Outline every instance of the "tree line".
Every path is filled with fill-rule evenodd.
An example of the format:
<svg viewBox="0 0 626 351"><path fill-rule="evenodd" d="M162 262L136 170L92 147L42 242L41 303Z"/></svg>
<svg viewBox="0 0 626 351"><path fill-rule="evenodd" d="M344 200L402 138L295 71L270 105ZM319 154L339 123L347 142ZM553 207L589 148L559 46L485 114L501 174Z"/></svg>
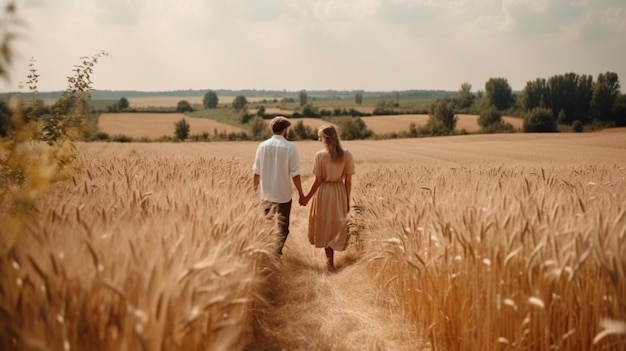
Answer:
<svg viewBox="0 0 626 351"><path fill-rule="evenodd" d="M371 113L365 113L353 108L338 107L331 109L319 108L312 103L306 90L298 91L296 98L283 97L282 102L297 102L298 106L290 116L295 118L302 117L336 119L342 117L359 118L374 115L391 115L409 113L428 113L430 118L426 126L418 127L412 124L406 133L395 134L388 137L411 137L448 135L456 133L457 114L463 113L479 115L478 122L483 133L514 132L514 128L503 120L503 115L523 117L523 132L553 132L562 129L576 131L606 127L626 125L626 96L621 94L618 75L613 72L600 73L594 81L593 76L570 73L528 81L522 92L514 93L506 78L490 78L485 84L484 89L473 93L471 84L464 82L456 93L451 93L435 100L425 111L408 109L400 106L401 92L389 95L389 100L380 100ZM249 100L243 95L237 95L231 104L241 123L254 130L248 123L256 116L266 120L275 116L265 113L265 107L261 104L255 112L248 112ZM45 106L41 100L33 99L33 103L26 107L26 115L34 119L63 114L63 99L49 107ZM342 123L349 129L341 136L346 139L375 137L374 133L358 121ZM0 136L6 136L11 127L11 110L5 101L0 101ZM204 93L202 104L203 109L215 109L220 105L217 91L209 90ZM107 112L131 111L127 97L123 97L107 108ZM195 108L186 100L180 100L174 112L193 112ZM175 134L177 139L185 140L189 135L181 121ZM353 96L356 105L361 105L367 93L358 89ZM315 138L315 131L302 131L295 136L302 139ZM252 138L259 137L253 133Z"/></svg>
<svg viewBox="0 0 626 351"><path fill-rule="evenodd" d="M513 94L507 80L503 78L492 78L485 85L484 99L476 106L481 116L494 106L497 111L504 111L524 118L525 124L525 131L556 131L557 125L577 127L592 125L601 127L626 126L626 95L621 94L618 73L606 72L598 75L595 81L592 76L569 73L553 76L547 79L539 78L528 82L523 90L517 95Z"/></svg>

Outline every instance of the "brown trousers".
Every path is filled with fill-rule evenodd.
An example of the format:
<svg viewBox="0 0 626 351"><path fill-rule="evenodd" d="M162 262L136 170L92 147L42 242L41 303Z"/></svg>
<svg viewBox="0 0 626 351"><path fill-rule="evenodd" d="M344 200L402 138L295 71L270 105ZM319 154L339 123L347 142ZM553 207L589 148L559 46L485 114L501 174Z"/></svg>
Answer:
<svg viewBox="0 0 626 351"><path fill-rule="evenodd" d="M291 200L286 203L276 203L268 201L263 201L263 208L264 214L266 218L271 219L275 214L277 217L277 230L279 237L279 243L277 251L278 255L282 255L282 250L286 241L289 231L290 215L292 204Z"/></svg>

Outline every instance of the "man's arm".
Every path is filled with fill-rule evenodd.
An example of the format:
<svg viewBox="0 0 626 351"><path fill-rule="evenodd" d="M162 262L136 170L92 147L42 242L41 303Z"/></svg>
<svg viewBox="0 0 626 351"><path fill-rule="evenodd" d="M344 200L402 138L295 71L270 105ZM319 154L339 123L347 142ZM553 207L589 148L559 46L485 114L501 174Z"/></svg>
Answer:
<svg viewBox="0 0 626 351"><path fill-rule="evenodd" d="M258 174L254 174L253 177L253 188L255 192L257 191L260 183L260 175Z"/></svg>
<svg viewBox="0 0 626 351"><path fill-rule="evenodd" d="M292 177L293 182L298 192L300 198L304 197L304 193L303 192L301 183L301 179L300 175L295 175L297 176Z"/></svg>

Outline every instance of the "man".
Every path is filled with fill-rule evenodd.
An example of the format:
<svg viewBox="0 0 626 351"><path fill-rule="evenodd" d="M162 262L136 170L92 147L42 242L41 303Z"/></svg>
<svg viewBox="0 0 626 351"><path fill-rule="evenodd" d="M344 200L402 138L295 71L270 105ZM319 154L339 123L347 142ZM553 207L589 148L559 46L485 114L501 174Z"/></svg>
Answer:
<svg viewBox="0 0 626 351"><path fill-rule="evenodd" d="M254 173L253 178L253 186L255 191L260 187L264 213L269 217L277 213L278 219L277 230L280 237L277 253L282 256L282 251L289 232L290 215L292 202L291 180L297 189L300 198L304 197L301 182L298 152L294 144L286 140L287 131L291 124L289 120L282 116L277 116L269 123L273 134L270 138L260 143L257 149L254 163L252 169Z"/></svg>

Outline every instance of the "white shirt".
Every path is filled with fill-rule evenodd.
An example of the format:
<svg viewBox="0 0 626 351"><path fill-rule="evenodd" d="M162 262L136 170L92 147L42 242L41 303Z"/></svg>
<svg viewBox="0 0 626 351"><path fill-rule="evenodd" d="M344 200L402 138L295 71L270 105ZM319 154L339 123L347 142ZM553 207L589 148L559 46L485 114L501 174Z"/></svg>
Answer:
<svg viewBox="0 0 626 351"><path fill-rule="evenodd" d="M293 177L300 175L300 165L298 153L294 144L286 140L283 136L274 134L272 137L260 143L257 149L254 163L252 169L254 173L260 175L260 182L261 196L265 200L277 203L285 203L291 201L292 197L292 193L291 182Z"/></svg>

